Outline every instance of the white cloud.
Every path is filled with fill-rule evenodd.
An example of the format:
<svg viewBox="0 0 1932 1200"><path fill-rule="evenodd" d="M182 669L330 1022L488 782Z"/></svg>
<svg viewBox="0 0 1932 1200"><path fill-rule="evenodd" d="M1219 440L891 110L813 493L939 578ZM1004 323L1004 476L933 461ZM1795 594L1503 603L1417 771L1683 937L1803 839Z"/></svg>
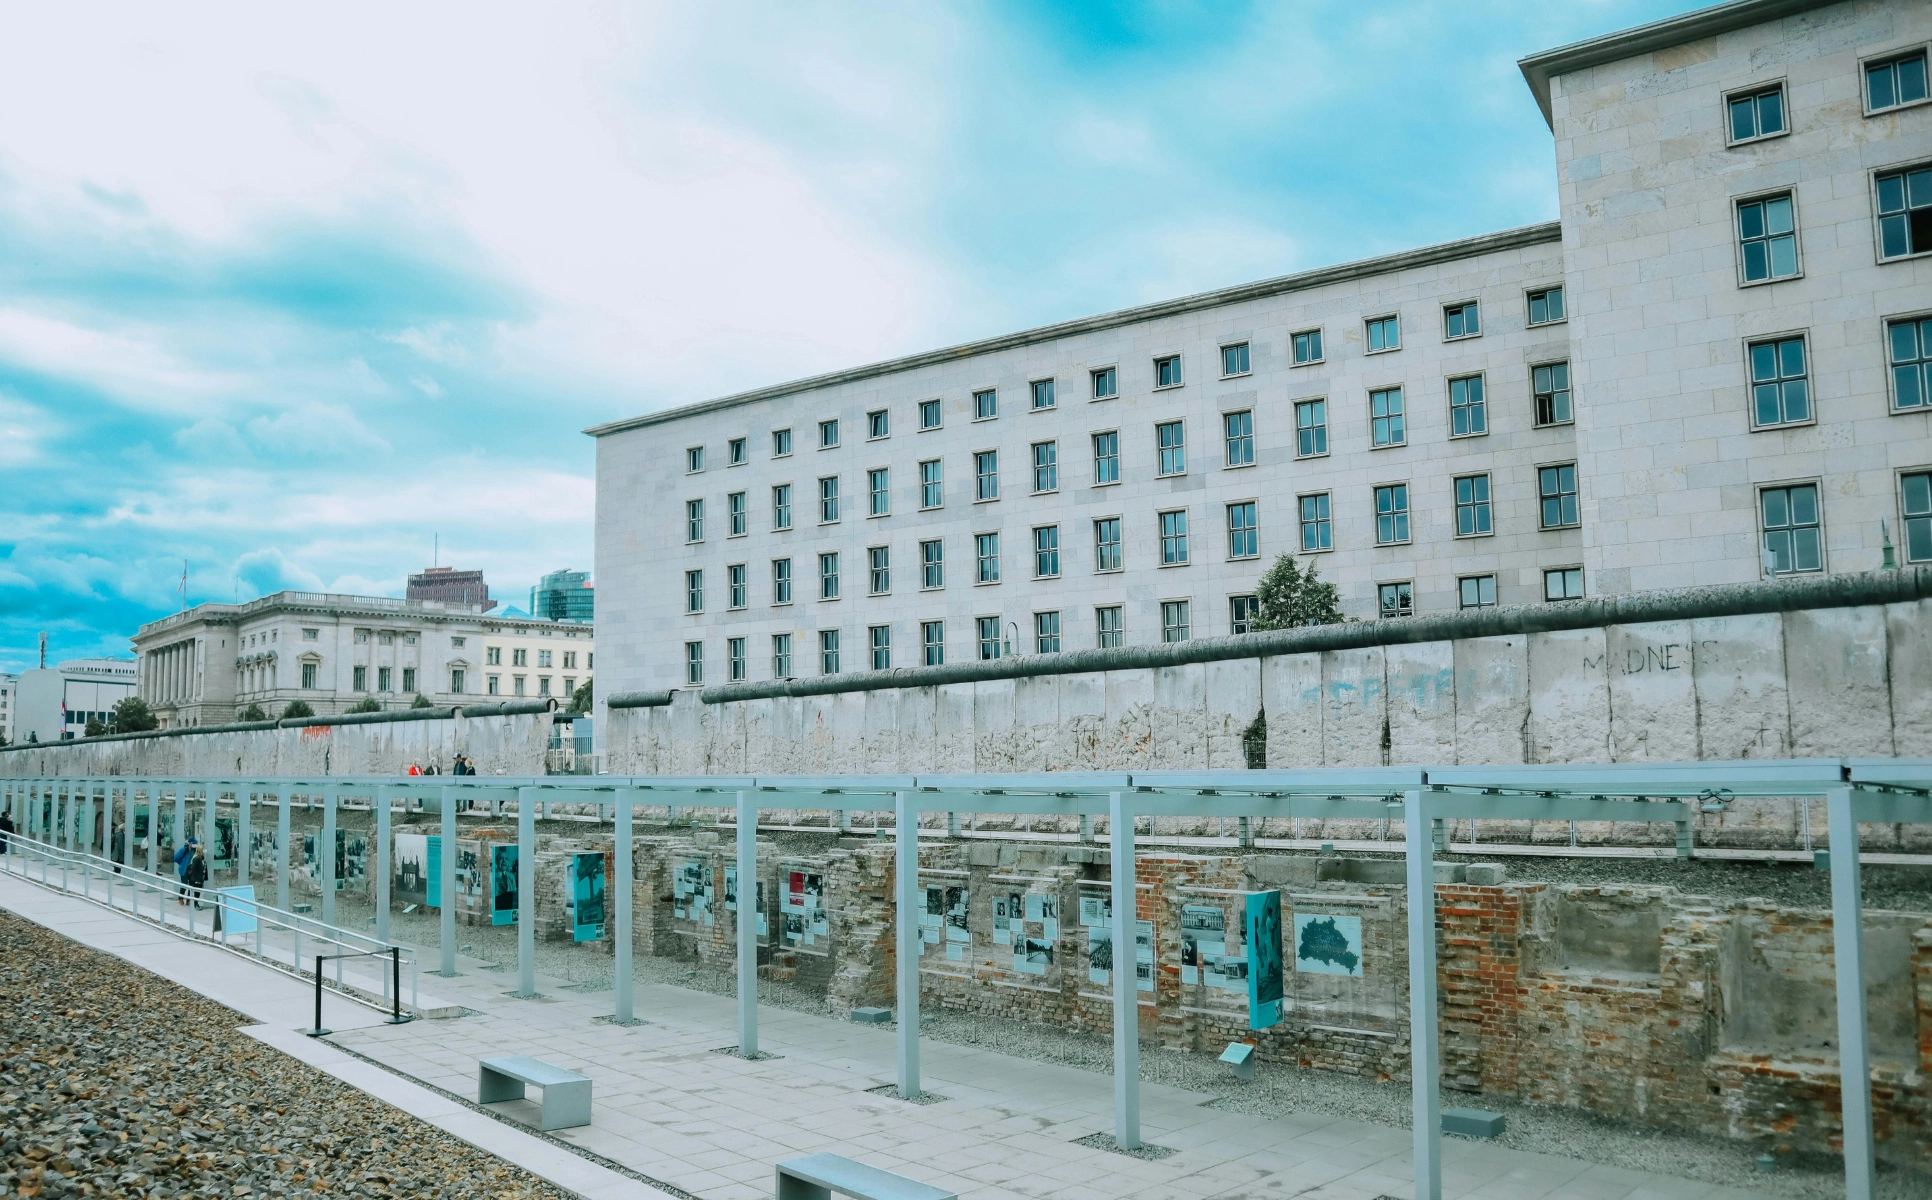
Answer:
<svg viewBox="0 0 1932 1200"><path fill-rule="evenodd" d="M243 381L235 375L181 361L162 345L158 331L131 329L111 332L16 308L0 309L0 361L92 385L136 409L164 413L184 413L206 408L211 399L226 398L241 388Z"/></svg>
<svg viewBox="0 0 1932 1200"><path fill-rule="evenodd" d="M177 431L172 438L178 446L195 455L208 458L221 458L233 460L245 459L249 453L247 446L231 424L212 418L205 418L192 425Z"/></svg>
<svg viewBox="0 0 1932 1200"><path fill-rule="evenodd" d="M351 409L339 405L314 404L280 413L273 417L257 416L246 422L248 435L266 450L277 453L323 456L363 452L389 453L391 445L365 426Z"/></svg>
<svg viewBox="0 0 1932 1200"><path fill-rule="evenodd" d="M62 426L43 410L0 392L0 467L22 468L42 458L41 442L45 439L59 435Z"/></svg>

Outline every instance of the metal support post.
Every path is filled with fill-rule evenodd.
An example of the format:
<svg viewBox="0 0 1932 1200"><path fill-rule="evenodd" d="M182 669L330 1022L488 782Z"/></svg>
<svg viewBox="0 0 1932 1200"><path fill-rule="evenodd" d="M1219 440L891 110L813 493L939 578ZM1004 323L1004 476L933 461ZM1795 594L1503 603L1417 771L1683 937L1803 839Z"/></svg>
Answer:
<svg viewBox="0 0 1932 1200"><path fill-rule="evenodd" d="M911 1100L921 1094L920 1027L918 896L918 812L910 792L895 792L895 929L898 1081L900 1097Z"/></svg>
<svg viewBox="0 0 1932 1200"><path fill-rule="evenodd" d="M292 785L285 781L279 790L275 840L276 854L275 886L276 890L276 907L285 912L290 911L289 855L290 845L290 810Z"/></svg>
<svg viewBox="0 0 1932 1200"><path fill-rule="evenodd" d="M1408 903L1408 938L1415 1200L1441 1200L1440 1080L1436 952L1436 912L1432 830L1424 806L1424 793L1418 790L1406 792L1404 804Z"/></svg>
<svg viewBox="0 0 1932 1200"><path fill-rule="evenodd" d="M517 995L522 998L536 998L534 950L534 929L536 918L535 816L538 788L526 787L518 791L518 944L519 986ZM453 843L446 852L446 863L452 861Z"/></svg>
<svg viewBox="0 0 1932 1200"><path fill-rule="evenodd" d="M337 785L327 784L324 789L323 820L321 834L317 841L318 868L316 875L321 882L321 919L325 925L335 925L337 810L339 791Z"/></svg>
<svg viewBox="0 0 1932 1200"><path fill-rule="evenodd" d="M757 881L756 832L758 811L752 790L740 790L736 796L737 904L737 966L739 1055L750 1058L758 1056L757 980L758 976L756 893Z"/></svg>
<svg viewBox="0 0 1932 1200"><path fill-rule="evenodd" d="M236 886L248 884L250 863L252 855L252 810L254 794L251 783L239 782L237 786L236 798L238 806Z"/></svg>
<svg viewBox="0 0 1932 1200"><path fill-rule="evenodd" d="M1140 1148L1139 1025L1135 951L1137 934L1135 872L1135 818L1124 793L1116 791L1109 796L1112 916L1115 1125L1116 1148L1123 1151Z"/></svg>
<svg viewBox="0 0 1932 1200"><path fill-rule="evenodd" d="M1858 832L1852 789L1842 788L1830 790L1827 800L1841 1087L1843 1138L1847 1200L1872 1200L1875 1186L1875 1153L1864 964L1861 881Z"/></svg>
<svg viewBox="0 0 1932 1200"><path fill-rule="evenodd" d="M217 803L221 788L220 782L212 781L204 785L204 814L200 839L209 874L209 886L213 887L217 828L216 821Z"/></svg>
<svg viewBox="0 0 1932 1200"><path fill-rule="evenodd" d="M159 836L159 789L150 784L145 790L148 835L146 839L146 870L149 876L154 876L157 872L157 856ZM286 908L285 902L281 907Z"/></svg>
<svg viewBox="0 0 1932 1200"><path fill-rule="evenodd" d="M186 842L186 794L182 784L176 783L173 788L173 835L169 847L171 864L175 852Z"/></svg>
<svg viewBox="0 0 1932 1200"><path fill-rule="evenodd" d="M376 864L375 896L377 941L384 942L390 941L390 893L392 876L391 823L389 784L378 784L375 790Z"/></svg>
<svg viewBox="0 0 1932 1200"><path fill-rule="evenodd" d="M1079 831L1078 836L1081 843L1093 843L1095 839L1094 824L1094 818L1092 814L1081 814L1079 818Z"/></svg>
<svg viewBox="0 0 1932 1200"><path fill-rule="evenodd" d="M440 792L440 824L439 835L440 859L438 872L439 910L440 974L444 977L456 977L455 867L456 861L456 832L455 789L445 785ZM484 864L479 864L479 872L488 869Z"/></svg>
<svg viewBox="0 0 1932 1200"><path fill-rule="evenodd" d="M947 816L947 836L955 838L960 836L961 830L959 814L955 811L948 811Z"/></svg>
<svg viewBox="0 0 1932 1200"><path fill-rule="evenodd" d="M614 1020L619 1024L629 1024L634 1020L633 993L633 835L632 830L634 789L619 789L615 796L614 867L615 920L613 924L615 991ZM741 879L740 890L742 896L744 886Z"/></svg>

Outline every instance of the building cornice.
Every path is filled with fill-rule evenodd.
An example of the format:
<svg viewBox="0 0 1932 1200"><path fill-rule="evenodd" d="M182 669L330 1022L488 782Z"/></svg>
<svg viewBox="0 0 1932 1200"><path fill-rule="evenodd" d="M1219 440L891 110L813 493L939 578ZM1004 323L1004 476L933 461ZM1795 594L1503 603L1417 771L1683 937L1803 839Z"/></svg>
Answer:
<svg viewBox="0 0 1932 1200"><path fill-rule="evenodd" d="M594 623L505 617L482 611L462 611L427 606L437 602L287 591L275 593L241 605L207 603L139 627L132 640L137 644L164 635L180 634L192 626L228 627L268 615L289 614L366 620L372 622L494 625L516 633L563 629L594 634Z"/></svg>
<svg viewBox="0 0 1932 1200"><path fill-rule="evenodd" d="M1772 21L1795 14L1846 2L1842 0L1734 0L1721 4L1563 46L1520 59L1518 64L1547 122L1553 130L1550 82L1554 77L1631 58L1654 51Z"/></svg>
<svg viewBox="0 0 1932 1200"><path fill-rule="evenodd" d="M592 438L666 423L759 401L794 395L986 354L1188 313L1502 251L1561 241L1561 223L1550 222L1424 247L1050 325L802 379L590 427L583 431Z"/></svg>

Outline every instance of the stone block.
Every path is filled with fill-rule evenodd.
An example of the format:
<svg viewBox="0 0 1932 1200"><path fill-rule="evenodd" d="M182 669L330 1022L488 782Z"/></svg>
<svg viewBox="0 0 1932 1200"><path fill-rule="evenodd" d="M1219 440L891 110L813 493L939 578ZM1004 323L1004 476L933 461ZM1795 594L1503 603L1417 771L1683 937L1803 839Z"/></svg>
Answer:
<svg viewBox="0 0 1932 1200"><path fill-rule="evenodd" d="M893 1018L893 1010L885 1007L860 1007L852 1010L849 1015L852 1023L875 1024L889 1024Z"/></svg>
<svg viewBox="0 0 1932 1200"><path fill-rule="evenodd" d="M1463 882L1473 886L1499 886L1507 881L1507 867L1500 863L1469 863L1463 867Z"/></svg>
<svg viewBox="0 0 1932 1200"><path fill-rule="evenodd" d="M1442 1132L1466 1137L1491 1138L1501 1136L1505 1129L1505 1118L1501 1113L1458 1107L1443 1110L1441 1116Z"/></svg>

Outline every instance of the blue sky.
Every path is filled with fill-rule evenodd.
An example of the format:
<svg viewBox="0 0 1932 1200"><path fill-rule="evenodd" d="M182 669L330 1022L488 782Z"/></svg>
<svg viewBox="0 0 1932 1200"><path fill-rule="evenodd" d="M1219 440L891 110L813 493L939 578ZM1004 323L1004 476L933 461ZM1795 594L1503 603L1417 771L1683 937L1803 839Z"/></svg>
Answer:
<svg viewBox="0 0 1932 1200"><path fill-rule="evenodd" d="M1097 311L1554 217L1550 138L1514 63L1522 55L1697 7L1672 0L1253 5L1225 2L1134 4L456 6L53 5L11 9L0 48L0 671L31 666L37 633L48 632L51 659L126 651L133 629L187 601L246 599L285 587L398 595L440 535L443 563L485 569L496 594L516 603L541 572L592 563L592 423L802 375Z"/></svg>

